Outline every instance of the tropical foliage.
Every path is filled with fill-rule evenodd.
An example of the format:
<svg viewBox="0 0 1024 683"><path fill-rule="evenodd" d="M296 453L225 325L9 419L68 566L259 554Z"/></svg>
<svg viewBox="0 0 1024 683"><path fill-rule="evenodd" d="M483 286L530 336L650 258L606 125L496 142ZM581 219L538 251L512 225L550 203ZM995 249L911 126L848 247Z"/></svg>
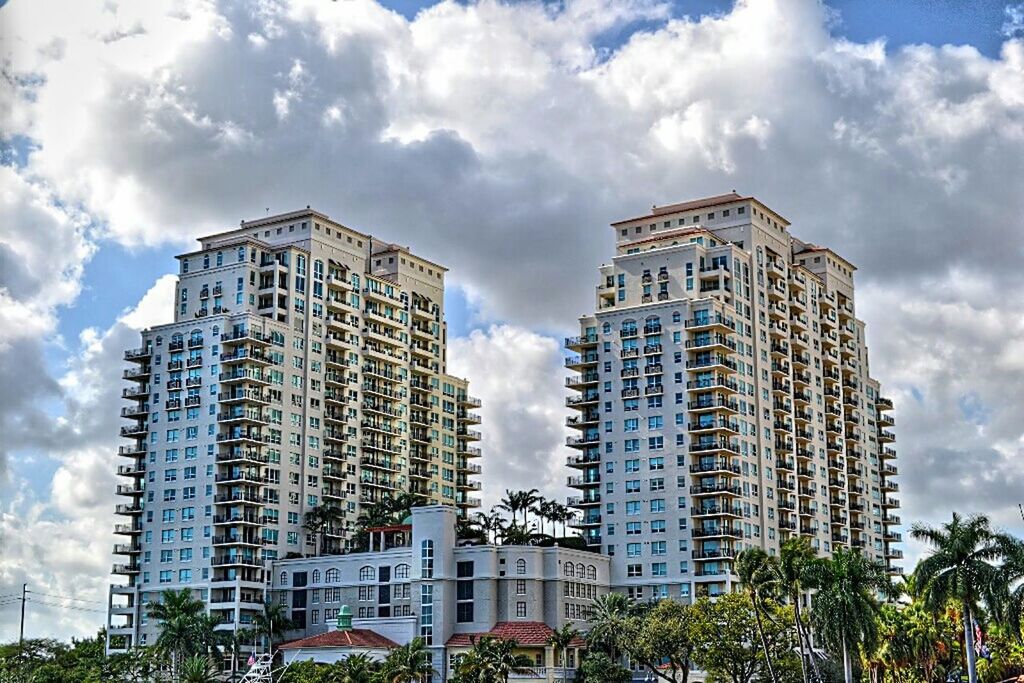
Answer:
<svg viewBox="0 0 1024 683"><path fill-rule="evenodd" d="M454 669L454 676L448 679L454 683L506 683L513 674L523 675L532 673L533 662L529 657L515 652L518 646L517 641L484 636L473 641L472 648L466 653L458 656Z"/></svg>

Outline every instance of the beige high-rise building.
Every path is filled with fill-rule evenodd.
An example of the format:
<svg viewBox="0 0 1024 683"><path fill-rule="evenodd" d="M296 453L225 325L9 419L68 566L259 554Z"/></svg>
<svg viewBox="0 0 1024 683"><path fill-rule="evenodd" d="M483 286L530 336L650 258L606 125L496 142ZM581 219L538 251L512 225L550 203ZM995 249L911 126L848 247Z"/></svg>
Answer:
<svg viewBox="0 0 1024 683"><path fill-rule="evenodd" d="M617 248L611 263L601 266L594 314L580 318L581 336L566 340L566 346L579 354L565 364L580 373L567 382L577 393L566 402L580 413L567 421L581 435L569 439L569 465L581 472L568 483L581 491L569 501L582 512L579 523L588 542L611 556L611 588L642 599L712 595L735 589L734 557L744 547L761 547L773 555L787 538L804 535L822 555L840 546L855 547L899 573L891 561L900 558L894 458L891 405L870 375L863 322L855 317L854 266L834 251L798 240L790 234L788 221L756 199L733 193L654 209L647 215L613 224Z"/></svg>
<svg viewBox="0 0 1024 683"><path fill-rule="evenodd" d="M115 530L125 540L114 548L125 560L112 568L127 581L110 589L108 648L117 649L154 642L157 628L146 620L144 605L165 589L192 588L227 630L246 626L263 605L269 562L290 556L342 552L350 541L361 506L404 492L420 494L425 501L456 506L462 515L479 504L477 430L479 401L467 395L467 381L446 374L445 268L398 246L338 224L322 214L308 209L241 223L240 228L201 238L199 250L181 255L173 322L143 331L141 347L125 352L128 407L121 410L130 425L120 429L131 445L120 447L123 503L115 511L125 519ZM323 535L303 528L307 511L335 507L338 516Z"/></svg>

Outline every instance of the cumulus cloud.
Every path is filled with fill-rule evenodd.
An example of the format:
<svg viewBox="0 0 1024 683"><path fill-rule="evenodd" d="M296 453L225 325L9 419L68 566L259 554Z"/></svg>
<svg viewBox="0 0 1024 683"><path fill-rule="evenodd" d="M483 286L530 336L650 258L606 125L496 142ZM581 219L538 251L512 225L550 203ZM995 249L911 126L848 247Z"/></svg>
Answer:
<svg viewBox="0 0 1024 683"><path fill-rule="evenodd" d="M137 312L103 332L86 332L62 373L48 373L41 340L52 339L61 307L76 300L83 264L103 240L139 248L186 241L255 216L311 204L347 224L400 242L452 267L450 282L465 289L484 319L508 322L453 342L450 362L485 400L486 498L494 500L505 487L543 484L551 496L562 488L564 393L557 341L536 330L570 332L576 316L592 308L595 267L612 252L608 222L662 203L735 189L758 196L793 221L796 235L835 247L859 266L860 315L868 320L874 372L896 395L904 482L904 519L935 518L950 507L989 509L1004 525L1020 482L1022 309L1010 295L1024 284L1019 265L1024 166L1024 45L1011 4L1000 56L990 59L970 46L888 46L882 41L859 44L830 34L835 15L815 0L739 0L730 12L699 18L679 17L657 0L570 0L564 3L438 2L409 20L371 0L207 1L137 3L67 2L59 10L26 0L10 1L0 28L6 87L0 89L4 135L31 141L32 154L0 172L0 382L23 390L0 393L4 448L59 454L64 469L53 484L110 528L109 509L72 484L87 477L105 492L101 463L113 433L120 348L135 343L130 328L154 318ZM65 512L49 501L19 501L42 515L23 529ZM606 35L622 31L629 39L614 49L600 48ZM48 400L64 407L59 420L40 407Z"/></svg>
<svg viewBox="0 0 1024 683"><path fill-rule="evenodd" d="M454 339L449 346L450 373L471 378L471 392L481 398L483 469L482 478L484 507L495 505L504 495L505 490L538 488L548 497L560 499L567 495L565 460L565 439L569 431L565 428L564 380L567 376L558 340L513 325L492 325L486 330L475 330L467 337Z"/></svg>
<svg viewBox="0 0 1024 683"><path fill-rule="evenodd" d="M112 562L114 489L117 484L113 461L118 442L120 391L124 349L137 346L141 328L168 321L173 312L174 275L160 277L135 307L123 313L115 324L105 331L84 330L65 372L56 380L49 379L46 369L18 367L2 379L5 387L29 387L33 382L24 380L26 370L48 382L63 406L58 418L40 414L33 440L25 443L58 463L46 497L37 497L23 477L0 484L0 585L17 586L26 581L34 592L48 595L32 605L29 635L92 635L105 620L101 611L106 600ZM0 633L15 634L18 613L0 610ZM72 596L76 601L59 600L54 596Z"/></svg>

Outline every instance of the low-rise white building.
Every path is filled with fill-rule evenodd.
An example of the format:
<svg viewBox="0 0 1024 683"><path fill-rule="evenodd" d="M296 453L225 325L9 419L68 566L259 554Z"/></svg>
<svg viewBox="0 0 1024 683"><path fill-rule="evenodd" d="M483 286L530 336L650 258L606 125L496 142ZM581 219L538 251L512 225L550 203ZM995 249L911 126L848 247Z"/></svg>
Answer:
<svg viewBox="0 0 1024 683"><path fill-rule="evenodd" d="M562 669L546 639L554 629L569 623L584 631L592 600L609 591L608 557L591 552L557 547L474 545L458 546L456 534L456 507L436 505L414 508L408 524L374 531L369 552L281 560L273 563L271 596L287 607L289 616L298 626L294 640L282 646L287 661L298 659L332 662L356 652L374 653L385 640L400 645L422 636L432 652L438 681L448 680L453 656L469 648L474 637L489 635L515 639L536 664L536 677L541 680L561 680ZM582 641L567 654L565 665L574 669ZM352 617L350 628L345 608Z"/></svg>

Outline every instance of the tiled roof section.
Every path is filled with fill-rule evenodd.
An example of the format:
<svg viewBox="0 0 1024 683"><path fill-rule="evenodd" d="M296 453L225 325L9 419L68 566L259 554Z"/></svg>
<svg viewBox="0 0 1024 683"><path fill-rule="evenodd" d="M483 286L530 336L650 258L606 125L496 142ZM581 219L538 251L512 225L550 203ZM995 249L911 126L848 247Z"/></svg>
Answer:
<svg viewBox="0 0 1024 683"><path fill-rule="evenodd" d="M675 204L658 207L652 207L652 213L616 222L610 224L614 226L638 220L650 218L667 214L698 209L739 201L750 200L754 197L744 197L734 192Z"/></svg>
<svg viewBox="0 0 1024 683"><path fill-rule="evenodd" d="M552 628L542 622L498 622L488 633L466 634L454 634L445 645L452 647L471 647L474 641L484 636L488 636L500 639L516 641L520 646L544 646L554 632ZM576 638L573 642L573 646L581 646L585 642L580 638Z"/></svg>
<svg viewBox="0 0 1024 683"><path fill-rule="evenodd" d="M397 643L369 629L352 629L350 630L335 630L279 645L280 649L345 648L349 647L360 648L389 649L397 647Z"/></svg>

